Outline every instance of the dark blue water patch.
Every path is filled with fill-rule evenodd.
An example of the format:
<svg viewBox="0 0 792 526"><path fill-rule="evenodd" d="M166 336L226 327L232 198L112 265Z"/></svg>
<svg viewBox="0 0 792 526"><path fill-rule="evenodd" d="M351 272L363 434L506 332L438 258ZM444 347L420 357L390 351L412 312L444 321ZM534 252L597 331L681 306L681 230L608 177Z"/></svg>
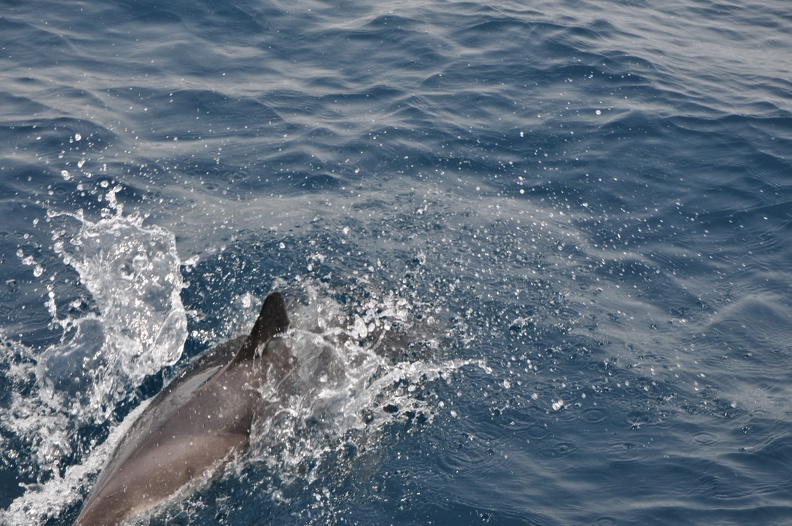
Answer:
<svg viewBox="0 0 792 526"><path fill-rule="evenodd" d="M17 135L14 131L18 125L28 122L30 116L47 113L49 107L23 96L2 92L0 95L0 103L9 108L13 108L14 111L10 111L4 112L2 124L0 127L3 139L7 141L12 138L16 140ZM16 83L23 86L28 89L33 87L37 82L29 78L20 78Z"/></svg>
<svg viewBox="0 0 792 526"><path fill-rule="evenodd" d="M31 122L29 118L23 122L4 127L3 131L8 143L14 145L16 152L11 159L18 158L24 159L33 164L38 164L33 160L40 154L46 152L46 156L56 156L58 152L67 147L69 138L68 128L59 130L57 124L52 126L45 119L35 119ZM39 166L35 167L40 170Z"/></svg>
<svg viewBox="0 0 792 526"><path fill-rule="evenodd" d="M421 522L427 524L447 525L456 524L487 524L508 526L513 525L546 525L559 524L552 517L535 512L520 510L513 510L456 502L438 502L422 503L422 506L415 506L409 512L395 518L407 522Z"/></svg>
<svg viewBox="0 0 792 526"><path fill-rule="evenodd" d="M637 510L627 514L626 521L630 523L653 524L666 524L670 522L684 525L688 524L693 525L712 520L726 524L738 524L756 521L766 524L784 524L788 517L788 511L784 505L758 505L747 508L742 507L738 508L705 506L699 509L694 506L682 505L671 506L655 505L644 505L642 510Z"/></svg>
<svg viewBox="0 0 792 526"><path fill-rule="evenodd" d="M134 109L129 118L137 124L136 135L145 140L157 141L192 140L204 139L217 140L232 135L236 137L254 136L257 130L275 123L281 123L282 119L274 109L267 105L266 100L259 100L249 97L232 96L215 90L179 89L166 90L149 88L145 86L116 87L107 91L107 95L120 102L130 103ZM288 127L283 132L291 131Z"/></svg>
<svg viewBox="0 0 792 526"><path fill-rule="evenodd" d="M427 441L425 432L402 436L398 433L387 441L395 444L389 453L381 452L376 461L365 453L350 464L351 475L344 479L338 491L334 491L334 516L343 518L351 522L369 522L385 515L401 522L425 522L428 514L436 524L464 523L477 523L483 520L497 523L514 521L548 523L548 517L521 507L522 498L516 499L506 496L509 485L504 485L499 493L493 493L491 477L492 469L501 464L502 460L497 451L491 448L481 455L475 448L485 441L477 438L471 443L467 436L456 436L460 427L453 422L447 422L449 442ZM434 458L454 458L456 467L447 472L439 472L434 464ZM479 485L468 485L471 465L464 460L467 454L472 455L478 476ZM364 486L378 505L374 508L360 500L360 493ZM321 509L317 509L318 521L327 520ZM449 486L454 486L458 491L448 491Z"/></svg>
<svg viewBox="0 0 792 526"><path fill-rule="evenodd" d="M52 54L59 54L70 49L67 40L56 34L44 24L38 23L12 12L0 21L0 28L8 40L7 52L16 62L21 63L35 64L44 50Z"/></svg>
<svg viewBox="0 0 792 526"><path fill-rule="evenodd" d="M32 219L39 215L34 207L0 206L0 210L5 209L5 217L17 219L8 222L8 226L14 228L15 235L0 237L0 258L3 268L3 279L0 285L0 300L3 306L1 310L7 323L5 327L8 335L26 344L44 348L58 338L51 326L51 319L45 304L49 290L37 275L39 266L43 269L51 269L59 266L58 258L38 242L35 237L25 237L25 233L32 229ZM23 258L31 257L35 261L30 264L23 263Z"/></svg>
<svg viewBox="0 0 792 526"><path fill-rule="evenodd" d="M115 140L113 132L80 119L64 118L47 119L34 117L18 122L11 122L0 129L0 133L12 149L3 156L3 171L6 184L14 180L18 188L25 190L25 194L47 198L48 190L59 193L58 197L62 199L66 192L61 190L65 181L79 177L88 171L101 170L103 165L95 158L100 157ZM86 169L81 168L87 163Z"/></svg>
<svg viewBox="0 0 792 526"><path fill-rule="evenodd" d="M20 485L20 480L15 468L10 468L8 469L0 469L0 495L2 495L2 500L0 500L0 507L7 508L13 501L15 499L23 494L24 490Z"/></svg>
<svg viewBox="0 0 792 526"><path fill-rule="evenodd" d="M780 473L789 466L789 458L788 449L790 438L783 430L778 430L765 442L752 447L748 447L738 452L731 452L724 456L730 467L736 468L749 479L745 487L747 492L755 498L759 498L766 502L782 502L786 500L790 489L790 484L788 478L774 475L774 473ZM755 430L752 425L747 431L745 438L749 438Z"/></svg>

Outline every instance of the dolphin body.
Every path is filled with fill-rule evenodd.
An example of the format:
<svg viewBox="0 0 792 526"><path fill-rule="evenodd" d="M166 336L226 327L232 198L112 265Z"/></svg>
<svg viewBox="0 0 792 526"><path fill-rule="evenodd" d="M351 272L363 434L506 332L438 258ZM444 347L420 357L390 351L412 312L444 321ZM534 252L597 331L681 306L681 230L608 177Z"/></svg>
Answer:
<svg viewBox="0 0 792 526"><path fill-rule="evenodd" d="M293 369L295 361L281 339L272 337L287 330L289 323L282 295L276 292L267 297L251 333L213 348L160 392L141 414L115 451L81 510L73 526L114 526L152 508L172 495L192 480L212 473L248 449L251 429L254 417L266 411L267 401L262 398L261 391L269 387L277 389ZM257 350L265 345L264 349L257 358Z"/></svg>

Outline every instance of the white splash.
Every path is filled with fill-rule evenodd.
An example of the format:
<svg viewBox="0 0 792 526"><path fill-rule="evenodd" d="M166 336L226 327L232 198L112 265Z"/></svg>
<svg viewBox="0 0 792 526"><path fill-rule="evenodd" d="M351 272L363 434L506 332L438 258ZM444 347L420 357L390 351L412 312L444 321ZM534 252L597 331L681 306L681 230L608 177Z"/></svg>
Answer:
<svg viewBox="0 0 792 526"><path fill-rule="evenodd" d="M309 297L307 303L295 307L289 345L299 364L295 373L299 376L292 394L282 401L282 409L276 417L260 423L253 436L252 461L266 466L266 472L277 473L277 479L288 484L297 480L310 483L325 460L357 440L373 443L384 426L417 417L429 425L439 412L446 410L442 401L427 392L434 381L451 383L455 372L466 366L487 367L483 360L438 360L440 342L421 337L434 332L438 327L416 326L411 304L392 294L351 307L342 307L328 295L317 292L320 287L304 283ZM424 355L408 358L404 353L406 344L424 339ZM284 500L284 495L275 487L271 488L273 499Z"/></svg>
<svg viewBox="0 0 792 526"><path fill-rule="evenodd" d="M51 214L52 217L65 216L79 221L80 228L76 235L66 237L64 232L56 233L54 246L57 253L79 273L81 282L92 296L100 315L84 314L79 318L54 320L72 335L58 344L47 349L42 356L46 377L73 396L79 390L83 402L80 408L86 419L104 420L117 402L126 397L126 387L139 385L145 377L179 360L187 335L186 313L179 296L183 285L174 235L160 227L143 225L143 218L135 215L124 216L120 212L95 222L88 221L80 214Z"/></svg>
<svg viewBox="0 0 792 526"><path fill-rule="evenodd" d="M103 218L95 222L86 219L82 213L50 213L48 222L53 228L53 248L66 264L74 268L96 308L91 310L76 303L67 315L58 315L58 288L53 278L47 285L48 294L46 304L54 326L63 330L60 341L41 352L12 341L4 341L7 380L25 389L13 388L10 407L0 419L4 433L24 447L24 469L40 483L26 486L26 491L6 510L0 510L0 524L41 524L63 512L64 508L81 498L79 489L85 485L84 476L97 472L108 452L110 439L91 453L82 464L66 466L67 459L80 458L85 452L78 450L76 430L87 424L106 422L114 408L148 375L158 372L164 365L175 363L181 355L187 334L186 314L179 296L183 286L174 234L155 226L145 226L140 216L123 216L120 205L103 211ZM115 203L115 188L108 191L107 202Z"/></svg>

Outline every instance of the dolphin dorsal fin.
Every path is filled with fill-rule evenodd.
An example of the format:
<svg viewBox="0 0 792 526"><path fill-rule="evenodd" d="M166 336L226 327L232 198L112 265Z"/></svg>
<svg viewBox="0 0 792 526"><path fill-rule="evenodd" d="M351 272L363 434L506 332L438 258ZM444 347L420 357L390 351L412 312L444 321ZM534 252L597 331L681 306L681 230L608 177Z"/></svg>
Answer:
<svg viewBox="0 0 792 526"><path fill-rule="evenodd" d="M266 343L275 335L286 331L289 326L289 321L285 306L285 302L283 297L279 292L274 292L269 294L265 300L260 313L251 332L244 341L239 351L233 361L235 363L253 359L256 349L261 345Z"/></svg>

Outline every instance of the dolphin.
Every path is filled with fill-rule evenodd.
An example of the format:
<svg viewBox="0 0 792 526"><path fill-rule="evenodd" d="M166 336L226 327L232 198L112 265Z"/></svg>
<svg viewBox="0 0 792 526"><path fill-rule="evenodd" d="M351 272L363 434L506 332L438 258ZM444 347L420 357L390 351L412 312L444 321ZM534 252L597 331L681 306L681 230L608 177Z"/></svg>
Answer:
<svg viewBox="0 0 792 526"><path fill-rule="evenodd" d="M141 413L126 435L120 442L84 504L75 522L74 526L114 526L151 509L191 482L209 476L248 449L252 423L266 409L267 403L261 393L269 388L278 388L294 369L295 360L281 338L274 338L288 329L289 323L282 294L273 291L266 299L250 334L227 342L210 350L164 388Z"/></svg>

